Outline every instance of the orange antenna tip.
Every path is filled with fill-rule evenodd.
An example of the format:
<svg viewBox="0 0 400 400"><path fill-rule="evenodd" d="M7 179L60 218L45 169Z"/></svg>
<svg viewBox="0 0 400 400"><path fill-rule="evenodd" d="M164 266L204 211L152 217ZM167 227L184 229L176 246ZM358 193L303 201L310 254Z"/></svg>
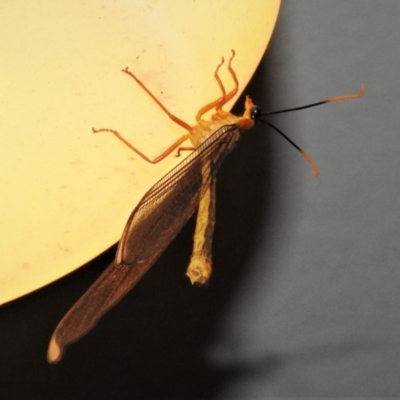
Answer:
<svg viewBox="0 0 400 400"><path fill-rule="evenodd" d="M311 165L312 169L312 173L314 177L317 177L319 174L319 170L316 164L312 158L303 150L300 150L300 152L310 165Z"/></svg>
<svg viewBox="0 0 400 400"><path fill-rule="evenodd" d="M362 83L361 85L361 89L359 93L351 94L347 94L333 97L326 100L326 103L350 99L355 99L363 97L365 93L366 87L365 83Z"/></svg>

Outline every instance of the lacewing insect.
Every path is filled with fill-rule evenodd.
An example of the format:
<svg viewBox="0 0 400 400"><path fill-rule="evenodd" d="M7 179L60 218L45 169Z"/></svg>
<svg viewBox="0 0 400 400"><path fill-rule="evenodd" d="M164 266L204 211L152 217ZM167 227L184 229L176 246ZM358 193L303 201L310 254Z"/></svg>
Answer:
<svg viewBox="0 0 400 400"><path fill-rule="evenodd" d="M318 175L317 167L311 158L282 132L263 118L268 115L298 110L335 101L361 97L364 93L364 83L360 93L333 97L318 103L276 112L263 113L247 95L245 102L245 110L242 116L236 116L222 109L225 104L237 94L239 85L236 75L231 65L235 53L232 49L232 55L228 63L228 70L234 82L234 88L227 93L218 73L224 62L223 58L215 71L214 76L222 93L221 97L202 107L196 115L196 124L191 126L168 111L150 90L127 68L122 71L135 80L139 85L173 121L182 127L188 132L175 142L159 156L152 160L142 153L115 130L106 128L98 129L92 128L93 132L110 132L133 150L138 156L151 163L157 163L174 151L179 155L182 151L194 150L186 158L161 179L147 192L133 211L128 220L121 238L114 261L102 274L61 320L51 338L48 350L48 362L55 363L60 360L66 346L82 337L92 329L104 313L117 304L120 300L141 278L154 263L198 208L192 256L186 273L192 283L203 284L209 280L212 270L211 246L215 220L215 194L216 174L224 158L235 146L240 137L240 129L250 129L258 120L268 124L300 151L312 167L314 176ZM210 120L203 119L203 115L212 109L214 112ZM193 143L191 147L180 146L188 139Z"/></svg>

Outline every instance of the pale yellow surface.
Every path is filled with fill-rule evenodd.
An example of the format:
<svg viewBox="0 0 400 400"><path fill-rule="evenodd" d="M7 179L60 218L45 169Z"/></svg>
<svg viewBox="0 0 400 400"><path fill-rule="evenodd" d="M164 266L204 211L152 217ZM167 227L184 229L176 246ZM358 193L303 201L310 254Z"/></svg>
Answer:
<svg viewBox="0 0 400 400"><path fill-rule="evenodd" d="M91 127L106 127L116 129L149 156L157 155L185 131L168 119L135 82L120 71L128 65L172 112L192 125L198 108L220 95L212 74L222 55L229 57L231 48L237 50L234 64L243 90L254 71L267 45L277 17L280 0L260 0L251 2L236 0L164 1L125 0L105 1L15 0L1 2L0 9L0 236L0 305L49 283L82 265L119 240L127 218L144 193L180 159L170 157L156 166L145 163L114 137L107 133L92 134ZM231 80L223 69L221 76L231 86Z"/></svg>

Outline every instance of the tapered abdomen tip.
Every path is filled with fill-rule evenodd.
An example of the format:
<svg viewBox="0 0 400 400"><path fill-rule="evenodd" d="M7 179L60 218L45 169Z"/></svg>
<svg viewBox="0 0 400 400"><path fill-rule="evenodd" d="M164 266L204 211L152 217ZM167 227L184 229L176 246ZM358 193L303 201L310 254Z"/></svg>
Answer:
<svg viewBox="0 0 400 400"><path fill-rule="evenodd" d="M49 363L56 363L61 359L62 353L60 346L57 343L54 337L52 337L49 344L47 355L47 359Z"/></svg>

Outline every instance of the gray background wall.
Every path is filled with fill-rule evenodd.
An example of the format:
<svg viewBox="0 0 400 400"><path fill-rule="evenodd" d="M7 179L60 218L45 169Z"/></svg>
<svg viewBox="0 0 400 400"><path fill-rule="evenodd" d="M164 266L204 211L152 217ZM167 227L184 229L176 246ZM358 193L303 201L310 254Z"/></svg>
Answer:
<svg viewBox="0 0 400 400"><path fill-rule="evenodd" d="M277 109L315 101L325 97L358 90L361 80L368 86L364 99L339 103L274 118L275 123L308 151L320 166L321 176L314 180L300 158L279 138L267 139L265 162L269 184L258 181L266 206L251 210L259 216L257 244L247 265L249 270L229 309L215 348L214 357L224 366L241 365L246 371L227 385L221 398L264 398L268 396L400 396L400 296L400 189L400 92L399 77L400 55L400 3L394 0L369 1L294 0L284 1L273 40L252 89L259 87L269 108Z"/></svg>

